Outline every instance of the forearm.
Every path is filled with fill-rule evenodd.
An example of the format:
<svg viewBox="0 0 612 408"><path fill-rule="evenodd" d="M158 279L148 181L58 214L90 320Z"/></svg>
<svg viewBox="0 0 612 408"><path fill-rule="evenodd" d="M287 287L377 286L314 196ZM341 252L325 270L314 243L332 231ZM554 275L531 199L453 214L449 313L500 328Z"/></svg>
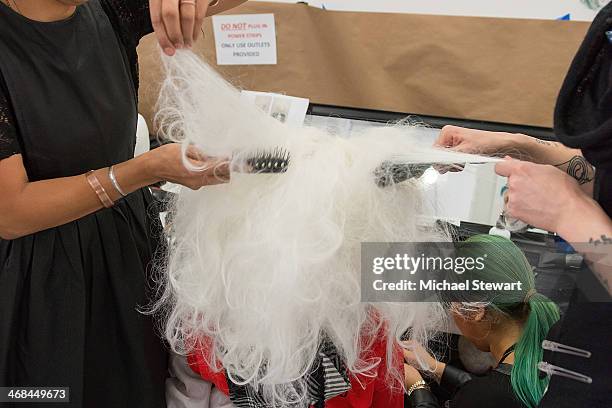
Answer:
<svg viewBox="0 0 612 408"><path fill-rule="evenodd" d="M435 380L438 384L440 383L446 367L446 364L438 361L436 360L432 374Z"/></svg>
<svg viewBox="0 0 612 408"><path fill-rule="evenodd" d="M561 237L572 245L575 250L583 255L587 264L607 290L612 295L612 221L598 204L588 197L584 197L572 206L566 221L561 222L558 233Z"/></svg>
<svg viewBox="0 0 612 408"><path fill-rule="evenodd" d="M519 134L511 135L515 154L511 155L518 159L531 161L540 164L552 165L562 170L577 180L581 186L582 190L590 196L592 196L595 170L586 160L582 155L581 151L577 149L571 149L557 142L545 141L530 136Z"/></svg>
<svg viewBox="0 0 612 408"><path fill-rule="evenodd" d="M82 175L31 182L24 180L16 180L8 185L3 186L7 191L6 198L0 205L0 210L5 216L0 218L0 228L3 238L13 239L67 223L83 217L104 207L83 173ZM144 155L115 166L115 176L126 194L157 181L148 170L147 157ZM96 176L107 193L113 201L120 199L121 195L112 185L108 176L108 167L94 171Z"/></svg>

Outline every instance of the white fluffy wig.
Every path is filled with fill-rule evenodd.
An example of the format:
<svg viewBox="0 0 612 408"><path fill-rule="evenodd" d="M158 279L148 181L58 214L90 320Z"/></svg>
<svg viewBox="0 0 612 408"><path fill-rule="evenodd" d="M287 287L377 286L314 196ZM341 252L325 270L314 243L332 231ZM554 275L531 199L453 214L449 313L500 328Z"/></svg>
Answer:
<svg viewBox="0 0 612 408"><path fill-rule="evenodd" d="M194 339L207 338L212 343L209 366L224 369L235 384L250 384L275 401L303 403L304 396L286 384L301 380L312 367L323 334L332 341L352 374L365 374L379 362L363 358L383 323L387 339L390 368L393 344L409 329L415 338L423 337L442 313L440 306L432 303L361 303L360 298L360 247L362 242L449 241L449 237L423 211L422 184L416 179L382 188L376 184L375 170L388 159L410 163L455 163L493 160L439 149L417 142L416 129L408 125L377 128L344 139L317 128L286 126L240 98L240 92L190 51L179 51L175 57L163 57L166 74L159 101L158 122L164 135L187 146L193 144L211 156L231 157L231 168L240 168L245 156L259 150L285 149L292 156L285 174L257 174L231 173L231 183L194 190L183 189L174 205L168 257L165 263L162 304L166 312L165 334L174 352L191 353Z"/></svg>

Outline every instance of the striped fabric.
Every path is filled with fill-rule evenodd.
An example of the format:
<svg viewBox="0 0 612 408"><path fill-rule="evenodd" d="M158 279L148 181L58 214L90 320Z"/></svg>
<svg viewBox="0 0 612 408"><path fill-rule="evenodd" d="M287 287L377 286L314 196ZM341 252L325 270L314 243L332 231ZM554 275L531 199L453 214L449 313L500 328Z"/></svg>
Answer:
<svg viewBox="0 0 612 408"><path fill-rule="evenodd" d="M309 405L320 408L325 406L325 401L329 400L350 390L351 386L347 371L345 366L332 343L326 340L321 343L318 353L318 358L313 369L306 379L306 384L307 388L306 393ZM249 385L236 385L226 376L229 389L229 395L232 402L237 408L267 408L271 407L259 392ZM297 388L299 386L297 383L293 385Z"/></svg>

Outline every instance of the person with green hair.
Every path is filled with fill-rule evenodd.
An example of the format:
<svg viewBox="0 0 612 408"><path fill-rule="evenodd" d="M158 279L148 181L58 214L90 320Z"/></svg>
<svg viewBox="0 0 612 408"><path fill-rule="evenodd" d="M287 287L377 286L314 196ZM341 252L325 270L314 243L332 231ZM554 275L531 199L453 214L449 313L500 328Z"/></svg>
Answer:
<svg viewBox="0 0 612 408"><path fill-rule="evenodd" d="M438 402L423 379L419 369L427 376L433 377L452 397L448 406L459 408L494 407L498 408L537 407L548 386L548 378L540 375L537 366L542 359L543 350L541 345L551 326L559 320L559 309L553 302L535 290L533 270L522 251L511 241L498 236L488 235L476 235L457 245L457 256L475 259L484 255L484 268L475 268L461 276L451 272L455 280L506 283L520 282L520 290L495 290L483 292L467 291L442 292L441 296L455 323L463 335L481 351L490 352L498 363L482 377L472 377L469 373L438 361L421 346L414 342L405 342L405 384L408 391L408 400L413 408L439 408Z"/></svg>

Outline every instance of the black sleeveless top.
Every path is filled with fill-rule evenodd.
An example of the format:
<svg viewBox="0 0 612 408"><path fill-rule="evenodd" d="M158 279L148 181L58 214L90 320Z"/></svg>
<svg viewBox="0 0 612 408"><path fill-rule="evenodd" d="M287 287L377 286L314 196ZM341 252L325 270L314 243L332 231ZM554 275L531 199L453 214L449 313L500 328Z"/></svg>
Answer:
<svg viewBox="0 0 612 408"><path fill-rule="evenodd" d="M144 189L131 194L111 209L104 209L73 222L10 241L0 240L0 386L70 386L71 407L165 407L164 384L166 373L166 353L151 319L137 310L150 302L147 289L152 286L150 264L159 242L159 226L149 191ZM125 12L125 1L92 0L77 8L72 17L62 21L47 23L31 21L0 3L0 74L4 84L5 97L11 106L15 143L8 143L21 154L30 181L72 176L133 158L137 119L137 96L134 64L136 41L130 43L118 24L118 13ZM147 17L146 0L130 2Z"/></svg>
<svg viewBox="0 0 612 408"><path fill-rule="evenodd" d="M612 218L612 2L602 9L594 21L572 64L559 95L555 115L555 134L564 145L581 149L586 159L597 168L594 197ZM611 406L612 384L610 380L610 365L612 326L610 319L612 308L608 295L594 275L589 272L581 277L582 286L589 289L586 297L579 289L575 291L567 311L562 318L549 332L547 339L563 344L588 350L593 354L589 359L545 350L543 360L557 366L589 376L594 380L590 385L560 376L552 376L547 392L539 405L543 408L558 408L573 407L606 408ZM595 287L602 293L600 299L593 301Z"/></svg>
<svg viewBox="0 0 612 408"><path fill-rule="evenodd" d="M555 135L566 146L581 149L585 157L596 169L594 197L612 218L612 2L601 10L593 22L580 48L573 61L558 97L554 119Z"/></svg>

